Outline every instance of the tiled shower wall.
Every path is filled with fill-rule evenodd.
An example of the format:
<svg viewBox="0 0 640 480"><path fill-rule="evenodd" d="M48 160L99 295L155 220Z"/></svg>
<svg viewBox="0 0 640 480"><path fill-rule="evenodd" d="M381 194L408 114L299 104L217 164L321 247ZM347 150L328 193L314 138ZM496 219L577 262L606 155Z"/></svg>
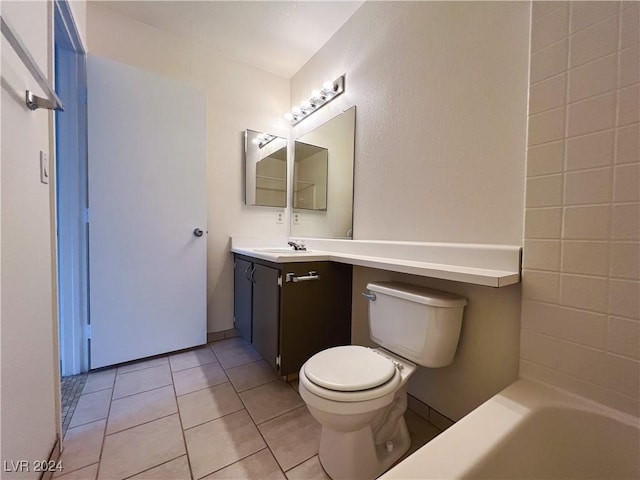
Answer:
<svg viewBox="0 0 640 480"><path fill-rule="evenodd" d="M639 2L534 2L532 6L530 85L525 227L520 375L552 384L638 416L640 400L640 301L639 252L640 224L639 81L640 77Z"/></svg>

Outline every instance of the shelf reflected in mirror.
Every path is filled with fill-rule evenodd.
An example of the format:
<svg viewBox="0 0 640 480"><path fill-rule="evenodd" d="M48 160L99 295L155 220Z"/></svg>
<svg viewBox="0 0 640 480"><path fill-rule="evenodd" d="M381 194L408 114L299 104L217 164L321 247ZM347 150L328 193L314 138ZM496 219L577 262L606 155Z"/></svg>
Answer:
<svg viewBox="0 0 640 480"><path fill-rule="evenodd" d="M248 129L245 132L244 144L245 162L245 204L251 206L286 207L287 191L287 140L281 137Z"/></svg>

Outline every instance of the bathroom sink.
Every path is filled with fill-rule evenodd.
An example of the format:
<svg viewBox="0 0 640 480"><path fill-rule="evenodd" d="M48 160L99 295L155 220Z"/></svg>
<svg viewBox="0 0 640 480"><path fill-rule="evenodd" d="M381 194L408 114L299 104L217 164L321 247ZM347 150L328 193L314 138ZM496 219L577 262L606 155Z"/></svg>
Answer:
<svg viewBox="0 0 640 480"><path fill-rule="evenodd" d="M257 249L253 249L258 252L271 253L284 253L295 254L308 253L311 251L309 250L295 250L291 248L255 248Z"/></svg>

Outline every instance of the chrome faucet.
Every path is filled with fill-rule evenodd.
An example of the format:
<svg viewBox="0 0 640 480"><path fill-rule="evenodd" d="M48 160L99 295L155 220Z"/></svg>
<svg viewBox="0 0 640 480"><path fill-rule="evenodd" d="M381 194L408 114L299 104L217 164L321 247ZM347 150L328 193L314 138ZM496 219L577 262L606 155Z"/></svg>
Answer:
<svg viewBox="0 0 640 480"><path fill-rule="evenodd" d="M297 243L289 240L288 245L290 245L294 250L299 251L305 251L306 249L305 245L302 243Z"/></svg>

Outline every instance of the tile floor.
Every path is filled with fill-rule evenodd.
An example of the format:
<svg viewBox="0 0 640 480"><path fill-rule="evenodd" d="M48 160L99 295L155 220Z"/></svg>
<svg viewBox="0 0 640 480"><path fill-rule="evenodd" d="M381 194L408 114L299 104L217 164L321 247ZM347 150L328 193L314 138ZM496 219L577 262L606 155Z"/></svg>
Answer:
<svg viewBox="0 0 640 480"><path fill-rule="evenodd" d="M64 470L57 475L58 479L173 479L328 479L317 458L320 427L307 410L294 385L286 384L245 341L238 337L217 342L188 351L151 359L89 374L64 439L62 458ZM441 431L409 410L406 416L412 439L412 452Z"/></svg>
<svg viewBox="0 0 640 480"><path fill-rule="evenodd" d="M77 404L82 394L87 377L87 373L80 373L82 374L66 376L61 378L61 385L62 429L64 435L70 423Z"/></svg>

